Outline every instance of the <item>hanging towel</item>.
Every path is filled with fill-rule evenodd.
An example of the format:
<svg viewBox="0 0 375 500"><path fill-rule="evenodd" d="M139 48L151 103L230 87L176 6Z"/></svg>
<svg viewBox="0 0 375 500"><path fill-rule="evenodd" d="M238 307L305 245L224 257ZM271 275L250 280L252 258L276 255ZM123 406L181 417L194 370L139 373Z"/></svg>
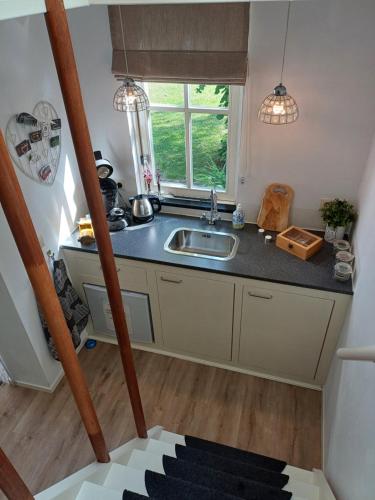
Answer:
<svg viewBox="0 0 375 500"><path fill-rule="evenodd" d="M81 300L72 285L68 277L66 267L63 259L53 260L53 279L55 287L72 339L75 349L79 346L81 341L80 334L86 326L88 321L89 309ZM52 337L51 336L46 321L39 307L39 312L42 324L43 331L46 338L49 349L54 359L59 360L58 354Z"/></svg>

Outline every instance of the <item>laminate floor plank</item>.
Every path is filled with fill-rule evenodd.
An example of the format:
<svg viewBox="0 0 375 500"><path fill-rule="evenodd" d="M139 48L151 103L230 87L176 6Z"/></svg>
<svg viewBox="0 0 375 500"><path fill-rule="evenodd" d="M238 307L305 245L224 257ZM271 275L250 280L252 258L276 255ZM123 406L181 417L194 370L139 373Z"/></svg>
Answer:
<svg viewBox="0 0 375 500"><path fill-rule="evenodd" d="M134 355L147 426L161 425L171 432L190 434L286 460L289 464L309 469L321 467L321 396L320 392L165 356L141 351L134 351ZM95 460L65 378L52 394L6 385L0 386L0 444L31 490L35 494ZM113 450L135 436L135 429L118 351L115 345L99 343L94 350L81 350L79 357L86 376L108 447Z"/></svg>

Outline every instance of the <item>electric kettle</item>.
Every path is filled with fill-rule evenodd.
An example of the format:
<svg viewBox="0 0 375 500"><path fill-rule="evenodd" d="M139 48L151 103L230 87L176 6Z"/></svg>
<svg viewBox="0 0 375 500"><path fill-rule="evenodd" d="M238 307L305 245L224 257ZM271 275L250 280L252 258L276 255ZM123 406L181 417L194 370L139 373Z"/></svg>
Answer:
<svg viewBox="0 0 375 500"><path fill-rule="evenodd" d="M155 196L143 194L139 194L129 199L132 209L132 214L135 222L142 223L150 222L154 217L154 213L161 211L161 204L159 198Z"/></svg>

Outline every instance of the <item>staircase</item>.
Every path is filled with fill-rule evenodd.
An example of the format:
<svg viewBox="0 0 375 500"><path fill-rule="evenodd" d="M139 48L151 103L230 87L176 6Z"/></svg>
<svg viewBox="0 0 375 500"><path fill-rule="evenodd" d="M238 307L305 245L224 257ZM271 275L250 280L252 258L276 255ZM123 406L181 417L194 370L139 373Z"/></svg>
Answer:
<svg viewBox="0 0 375 500"><path fill-rule="evenodd" d="M105 464L95 463L90 465L35 496L36 500L133 500L148 498L160 500L234 500L238 499L257 500L331 500L335 499L321 471L315 470L309 471L287 465L285 462L188 436L184 436L168 432L159 427L155 427L148 432L148 439L134 439L111 453L111 463Z"/></svg>

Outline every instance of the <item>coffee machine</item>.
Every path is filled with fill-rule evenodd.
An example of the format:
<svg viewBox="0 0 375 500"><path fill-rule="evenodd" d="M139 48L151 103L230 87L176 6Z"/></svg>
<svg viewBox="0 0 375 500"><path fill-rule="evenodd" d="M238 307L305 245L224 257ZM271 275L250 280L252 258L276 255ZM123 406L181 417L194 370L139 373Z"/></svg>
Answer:
<svg viewBox="0 0 375 500"><path fill-rule="evenodd" d="M95 151L94 154L99 182L109 228L109 231L119 231L124 229L128 224L125 217L125 207L121 207L119 203L119 186L114 180L110 178L113 172L113 168L108 160L102 158L101 151Z"/></svg>

